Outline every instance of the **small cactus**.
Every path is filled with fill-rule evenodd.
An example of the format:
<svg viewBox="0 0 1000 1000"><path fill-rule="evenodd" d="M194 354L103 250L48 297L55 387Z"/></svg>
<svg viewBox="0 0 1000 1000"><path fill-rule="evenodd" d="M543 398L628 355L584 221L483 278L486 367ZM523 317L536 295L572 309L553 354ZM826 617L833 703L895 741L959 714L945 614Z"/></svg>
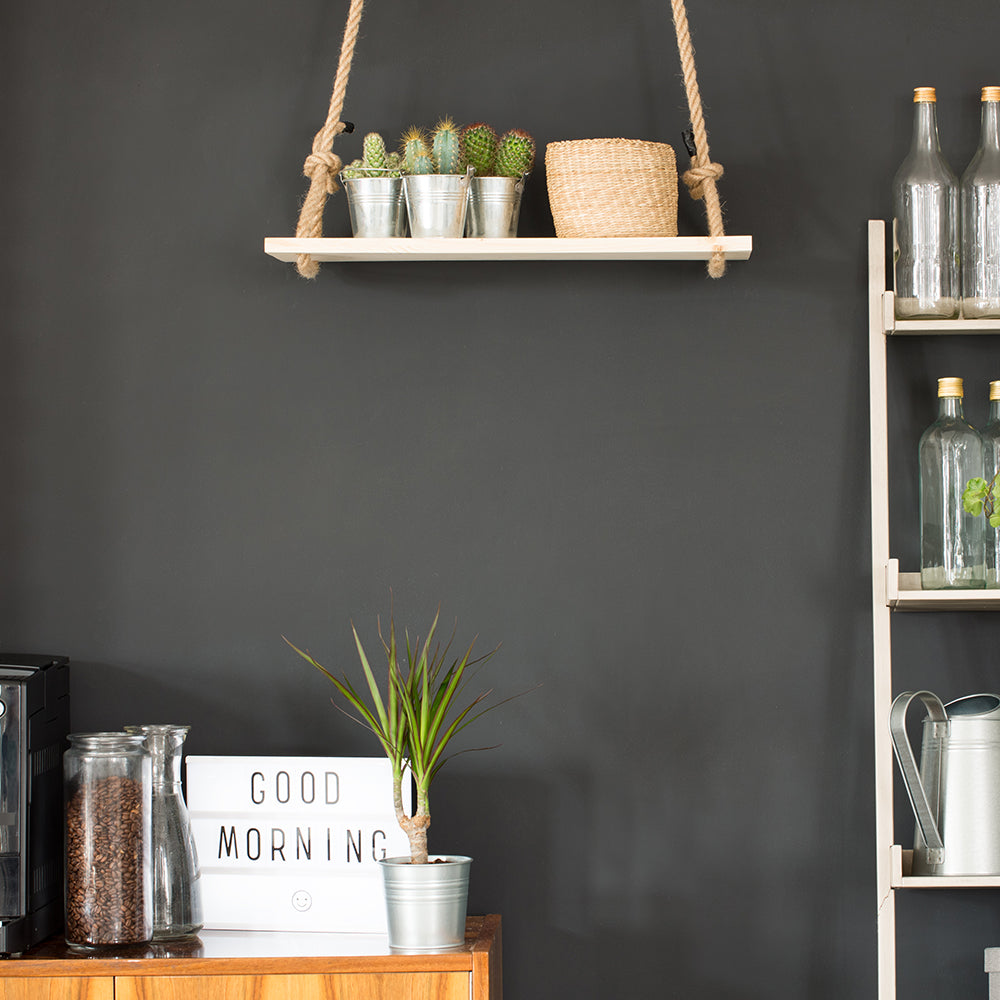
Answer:
<svg viewBox="0 0 1000 1000"><path fill-rule="evenodd" d="M430 158L430 151L423 131L414 125L403 134L401 139L402 145L403 168L406 173L415 173L416 160L420 157ZM432 170L420 172L434 172Z"/></svg>
<svg viewBox="0 0 1000 1000"><path fill-rule="evenodd" d="M480 122L467 126L462 133L468 164L474 167L476 176L489 176L493 173L496 150L498 139L496 132L490 125Z"/></svg>
<svg viewBox="0 0 1000 1000"><path fill-rule="evenodd" d="M398 151L394 151L386 155L386 168L388 172L387 176L392 177L401 177L403 169L403 160L401 155Z"/></svg>
<svg viewBox="0 0 1000 1000"><path fill-rule="evenodd" d="M512 129L501 136L498 142L494 170L495 176L518 177L531 171L534 162L535 146L533 138L521 129Z"/></svg>
<svg viewBox="0 0 1000 1000"><path fill-rule="evenodd" d="M353 180L368 176L361 159L356 159L345 166L342 171L342 175L345 180Z"/></svg>
<svg viewBox="0 0 1000 1000"><path fill-rule="evenodd" d="M457 174L465 172L466 163L462 135L450 117L445 117L439 121L433 132L432 145L432 153L438 174Z"/></svg>
<svg viewBox="0 0 1000 1000"><path fill-rule="evenodd" d="M407 166L407 173L417 175L433 174L436 173L434 160L430 154L421 153L416 155L411 163Z"/></svg>
<svg viewBox="0 0 1000 1000"><path fill-rule="evenodd" d="M385 143L382 136L376 132L370 132L363 139L363 160L366 168L383 171L387 165L386 161L387 157Z"/></svg>

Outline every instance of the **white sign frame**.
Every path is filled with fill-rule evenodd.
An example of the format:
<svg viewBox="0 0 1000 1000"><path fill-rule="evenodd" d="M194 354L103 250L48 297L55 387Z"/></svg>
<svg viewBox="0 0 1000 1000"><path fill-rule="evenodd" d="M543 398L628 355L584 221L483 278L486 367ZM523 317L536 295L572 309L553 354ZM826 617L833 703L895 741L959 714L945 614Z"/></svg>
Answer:
<svg viewBox="0 0 1000 1000"><path fill-rule="evenodd" d="M200 883L206 929L387 933L379 859L409 854L408 838L398 825L393 805L391 767L387 758L255 756L193 756L186 757L186 790L192 833L200 864ZM403 780L403 805L408 814L412 809L412 781Z"/></svg>

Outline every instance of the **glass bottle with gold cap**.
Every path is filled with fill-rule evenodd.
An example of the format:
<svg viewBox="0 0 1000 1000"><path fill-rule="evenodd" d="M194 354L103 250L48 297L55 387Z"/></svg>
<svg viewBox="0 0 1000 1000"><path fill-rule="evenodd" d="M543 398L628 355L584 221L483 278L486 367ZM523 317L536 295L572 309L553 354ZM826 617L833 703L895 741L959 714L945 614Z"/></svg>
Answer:
<svg viewBox="0 0 1000 1000"><path fill-rule="evenodd" d="M960 300L959 271L959 183L941 153L937 125L935 87L917 87L914 92L914 127L912 145L893 181L893 264L896 316L900 318L953 318L958 316Z"/></svg>
<svg viewBox="0 0 1000 1000"><path fill-rule="evenodd" d="M989 388L989 412L988 421L981 431L984 453L984 477L987 483L992 484L1000 469L1000 381L991 381ZM984 517L986 586L992 589L1000 588L1000 529L992 527Z"/></svg>
<svg viewBox="0 0 1000 1000"><path fill-rule="evenodd" d="M990 86L981 90L981 134L978 148L962 177L960 194L962 239L962 312L968 318L1000 318L1000 87Z"/></svg>
<svg viewBox="0 0 1000 1000"><path fill-rule="evenodd" d="M938 418L922 435L919 445L920 489L919 493L921 566L921 584L924 589L972 589L985 587L985 519L965 512L961 496L969 479L984 475L983 443L980 435L965 419L963 409L963 379L954 377L938 379Z"/></svg>

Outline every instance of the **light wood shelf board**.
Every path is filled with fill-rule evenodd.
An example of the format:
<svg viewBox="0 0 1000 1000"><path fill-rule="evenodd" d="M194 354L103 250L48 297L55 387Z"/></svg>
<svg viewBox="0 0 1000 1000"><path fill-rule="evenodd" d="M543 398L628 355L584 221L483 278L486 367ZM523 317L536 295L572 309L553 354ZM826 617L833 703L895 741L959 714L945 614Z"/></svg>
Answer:
<svg viewBox="0 0 1000 1000"><path fill-rule="evenodd" d="M950 876L911 876L913 851L894 844L891 849L892 857L892 888L944 889L951 888L1000 888L1000 875Z"/></svg>
<svg viewBox="0 0 1000 1000"><path fill-rule="evenodd" d="M919 572L902 573L898 569L898 560L890 559L886 565L886 603L890 608L903 611L977 610L1000 611L1000 589L956 590L922 590Z"/></svg>
<svg viewBox="0 0 1000 1000"><path fill-rule="evenodd" d="M564 239L552 237L500 239L459 238L421 239L410 238L390 239L322 238L308 239L269 237L264 240L264 252L282 261L294 262L300 254L308 254L318 262L463 260L708 260L716 249L723 249L728 260L747 260L752 252L752 236L728 236L719 238L687 237Z"/></svg>
<svg viewBox="0 0 1000 1000"><path fill-rule="evenodd" d="M883 294L883 324L886 335L903 335L984 334L1000 332L1000 319L967 319L963 318L947 320L927 319L901 320L895 318L894 293L887 289Z"/></svg>

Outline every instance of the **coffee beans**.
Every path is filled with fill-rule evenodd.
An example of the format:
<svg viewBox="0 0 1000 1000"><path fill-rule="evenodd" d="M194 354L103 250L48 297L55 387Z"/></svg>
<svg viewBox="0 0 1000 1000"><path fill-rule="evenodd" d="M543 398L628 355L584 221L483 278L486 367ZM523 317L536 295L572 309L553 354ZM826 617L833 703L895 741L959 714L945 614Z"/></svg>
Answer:
<svg viewBox="0 0 1000 1000"><path fill-rule="evenodd" d="M146 912L144 870L147 861L144 855L144 790L142 780L113 774L88 780L81 774L67 784L65 897L66 937L69 944L102 945L148 941L151 933L150 916Z"/></svg>

